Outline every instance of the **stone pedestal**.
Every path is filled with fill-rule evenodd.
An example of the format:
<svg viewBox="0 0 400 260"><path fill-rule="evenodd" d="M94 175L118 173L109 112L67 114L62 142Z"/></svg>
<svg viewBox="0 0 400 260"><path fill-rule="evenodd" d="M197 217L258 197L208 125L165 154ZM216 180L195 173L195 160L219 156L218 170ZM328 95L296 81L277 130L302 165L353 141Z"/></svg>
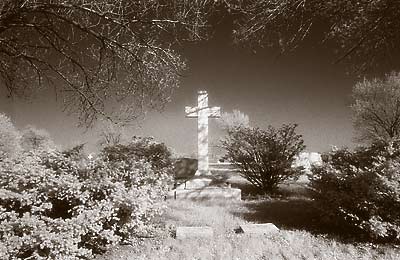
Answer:
<svg viewBox="0 0 400 260"><path fill-rule="evenodd" d="M205 176L198 176L200 177L195 177L179 185L173 190L169 192L167 197L168 199L187 200L199 201L212 200L241 201L241 190L236 188L224 187L210 186L213 180L211 177Z"/></svg>
<svg viewBox="0 0 400 260"><path fill-rule="evenodd" d="M201 189L206 187L209 186L212 181L212 179L204 176L200 176L191 179L181 184L176 187L177 190L184 190L197 189Z"/></svg>
<svg viewBox="0 0 400 260"><path fill-rule="evenodd" d="M176 189L169 192L167 198L170 199L182 200L203 201L241 201L241 190L236 188L225 188L209 186L210 187L206 187L199 189Z"/></svg>

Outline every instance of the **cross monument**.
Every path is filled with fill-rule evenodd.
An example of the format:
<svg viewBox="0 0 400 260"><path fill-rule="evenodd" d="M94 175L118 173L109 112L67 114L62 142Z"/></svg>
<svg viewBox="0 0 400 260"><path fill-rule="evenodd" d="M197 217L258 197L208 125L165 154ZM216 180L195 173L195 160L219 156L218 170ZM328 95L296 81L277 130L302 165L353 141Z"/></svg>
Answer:
<svg viewBox="0 0 400 260"><path fill-rule="evenodd" d="M220 111L220 107L208 107L208 95L206 91L200 90L202 91L198 91L198 102L197 107L185 107L186 117L191 118L198 118L198 169L194 176L200 176L211 175L209 170L208 145L208 118L219 118L221 113Z"/></svg>

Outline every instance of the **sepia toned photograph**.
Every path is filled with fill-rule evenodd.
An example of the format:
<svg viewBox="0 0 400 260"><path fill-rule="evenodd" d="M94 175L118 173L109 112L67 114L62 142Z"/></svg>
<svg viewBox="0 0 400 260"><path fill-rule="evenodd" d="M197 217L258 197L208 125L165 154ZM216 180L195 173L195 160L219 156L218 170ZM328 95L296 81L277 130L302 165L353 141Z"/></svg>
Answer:
<svg viewBox="0 0 400 260"><path fill-rule="evenodd" d="M0 0L0 260L362 260L400 260L400 0Z"/></svg>

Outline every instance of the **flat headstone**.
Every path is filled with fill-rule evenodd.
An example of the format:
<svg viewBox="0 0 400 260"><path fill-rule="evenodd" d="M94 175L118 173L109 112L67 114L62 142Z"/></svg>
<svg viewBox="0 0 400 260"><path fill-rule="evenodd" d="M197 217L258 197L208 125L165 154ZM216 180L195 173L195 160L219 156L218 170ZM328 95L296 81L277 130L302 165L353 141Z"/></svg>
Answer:
<svg viewBox="0 0 400 260"><path fill-rule="evenodd" d="M213 231L214 230L210 227L177 227L176 234L176 239L181 239L200 238L212 238L214 234Z"/></svg>
<svg viewBox="0 0 400 260"><path fill-rule="evenodd" d="M232 188L210 187L205 187L207 188L190 190L184 189L179 189L173 190L169 192L167 198L170 199L182 200L203 201L241 201L241 189Z"/></svg>
<svg viewBox="0 0 400 260"><path fill-rule="evenodd" d="M279 232L279 229L272 223L264 223L262 224L245 224L240 226L240 230L245 234L256 235L268 235L275 234Z"/></svg>

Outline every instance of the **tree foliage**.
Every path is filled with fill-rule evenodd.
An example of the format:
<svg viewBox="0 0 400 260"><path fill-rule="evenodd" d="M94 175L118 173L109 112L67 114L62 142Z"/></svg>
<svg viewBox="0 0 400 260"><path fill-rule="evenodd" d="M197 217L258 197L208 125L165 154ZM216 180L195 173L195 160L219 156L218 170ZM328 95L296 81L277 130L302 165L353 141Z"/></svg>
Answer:
<svg viewBox="0 0 400 260"><path fill-rule="evenodd" d="M235 22L234 36L237 42L254 44L258 46L271 45L279 46L283 51L294 48L314 29L324 29L325 39L334 39L342 53L338 60L349 58L362 58L361 70L382 60L390 61L399 43L400 1L377 0L342 1L338 0L321 1L317 0L251 0L213 1L209 0L145 1L118 0L114 1L94 0L77 1L73 0L2 0L0 4L0 84L11 97L29 96L32 91L42 87L52 86L56 92L61 95L67 112L79 114L80 123L91 126L98 117L124 122L130 121L144 115L150 109L162 109L170 99L172 93L179 85L180 76L185 67L185 63L173 47L176 42L206 38L210 27L209 18L223 9L229 9Z"/></svg>
<svg viewBox="0 0 400 260"><path fill-rule="evenodd" d="M400 137L400 73L393 73L386 75L385 79L380 79L376 78L372 80L365 79L354 86L353 91L353 103L351 107L353 112L353 117L354 125L358 135L357 140L372 143L378 141L389 141Z"/></svg>
<svg viewBox="0 0 400 260"><path fill-rule="evenodd" d="M389 0L354 0L350 1L332 0L239 0L230 2L231 9L238 13L235 32L236 40L258 46L277 46L283 51L291 50L295 47L314 31L323 31L323 41L333 41L340 52L337 61L351 59L358 62L357 70L362 71L368 68L376 66L384 62L388 62L398 66L399 64L394 55L399 53L397 47L400 42L400 37L398 33L400 26L400 2Z"/></svg>
<svg viewBox="0 0 400 260"><path fill-rule="evenodd" d="M62 94L67 111L79 113L80 122L90 126L97 117L124 120L132 120L145 113L146 109L161 109L170 99L171 92L178 86L180 74L186 65L170 45L179 40L196 40L206 36L207 28L207 19L214 1L190 1L186 0L170 1L140 1L118 0L114 1L94 0L77 1L73 0L2 0L0 4L0 84L7 89L9 96L22 96L39 87L52 85L57 92ZM124 113L112 113L114 105L121 106Z"/></svg>
<svg viewBox="0 0 400 260"><path fill-rule="evenodd" d="M242 175L246 179L261 191L266 192L270 192L277 188L279 183L292 177L296 177L301 173L301 169L292 167L295 158L305 147L302 136L295 133L296 124L289 124L276 129L271 126L264 130L258 128L240 127L229 130L226 139L222 141L222 146L226 151L225 158L234 163Z"/></svg>

